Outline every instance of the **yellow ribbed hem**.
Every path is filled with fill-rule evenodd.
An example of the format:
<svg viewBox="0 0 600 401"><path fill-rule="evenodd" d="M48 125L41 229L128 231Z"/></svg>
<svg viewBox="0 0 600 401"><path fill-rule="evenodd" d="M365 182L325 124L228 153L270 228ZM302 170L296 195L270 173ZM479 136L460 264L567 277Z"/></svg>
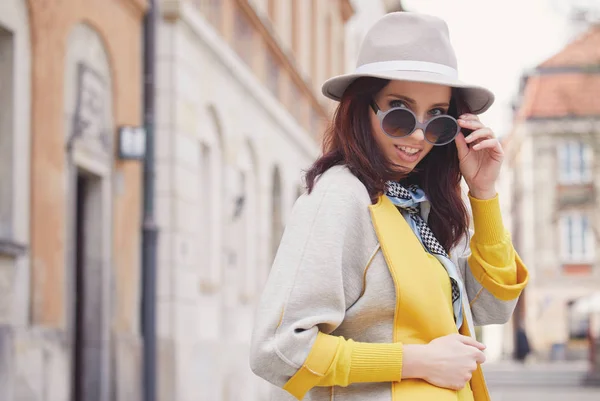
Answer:
<svg viewBox="0 0 600 401"><path fill-rule="evenodd" d="M339 345L344 340L340 337L326 335L319 332L317 338L304 364L288 382L282 388L299 400L303 399L307 392L322 381L333 362L337 353Z"/></svg>
<svg viewBox="0 0 600 401"><path fill-rule="evenodd" d="M403 348L401 343L365 343L346 340L342 337L318 333L317 338L303 366L289 380L282 388L299 400L303 399L308 391L317 386L340 386L345 387L352 383L365 382L388 382L401 380L403 356Z"/></svg>
<svg viewBox="0 0 600 401"><path fill-rule="evenodd" d="M401 380L403 361L403 347L401 343L354 343L351 359L351 365L349 377L350 383L367 382L392 382Z"/></svg>
<svg viewBox="0 0 600 401"><path fill-rule="evenodd" d="M496 244L504 241L507 234L502 219L498 195L492 199L486 200L481 200L474 198L469 193L469 197L472 209L474 229L477 243L482 244Z"/></svg>
<svg viewBox="0 0 600 401"><path fill-rule="evenodd" d="M509 283L505 280L498 281L492 277L486 269L482 267L482 263L476 263L470 260L469 264L472 273L476 280L496 298L503 301L513 300L517 298L528 283L529 276L528 271L519 256L515 252L515 261L509 266L495 269L500 270L511 269L514 273L510 273L515 279L513 283ZM480 261L484 259L483 255L480 255L478 250L475 248L471 257ZM487 270L493 269L490 265Z"/></svg>

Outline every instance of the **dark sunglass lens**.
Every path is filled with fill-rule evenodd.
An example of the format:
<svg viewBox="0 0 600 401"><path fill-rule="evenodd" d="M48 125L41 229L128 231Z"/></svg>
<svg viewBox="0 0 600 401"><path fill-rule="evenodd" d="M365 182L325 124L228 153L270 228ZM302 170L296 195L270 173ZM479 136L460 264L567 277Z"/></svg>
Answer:
<svg viewBox="0 0 600 401"><path fill-rule="evenodd" d="M407 110L398 109L392 111L385 116L382 123L383 128L386 133L391 136L397 137L401 137L409 135L414 129L416 121L413 115Z"/></svg>
<svg viewBox="0 0 600 401"><path fill-rule="evenodd" d="M456 135L458 131L458 126L456 122L452 117L442 116L431 121L427 126L425 134L427 140L433 143L438 143L442 144L450 142Z"/></svg>

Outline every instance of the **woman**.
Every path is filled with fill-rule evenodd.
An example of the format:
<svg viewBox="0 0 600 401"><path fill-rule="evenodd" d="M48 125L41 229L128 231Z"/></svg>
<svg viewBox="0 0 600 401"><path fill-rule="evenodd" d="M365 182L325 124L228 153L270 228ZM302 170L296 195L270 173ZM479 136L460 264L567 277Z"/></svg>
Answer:
<svg viewBox="0 0 600 401"><path fill-rule="evenodd" d="M456 78L456 62L445 23L437 18L411 13L393 13L385 16L369 30L361 48L356 73L330 79L323 86L323 94L340 102L331 126L325 136L324 154L306 174L308 192L296 201L257 312L251 351L251 367L255 373L284 390L274 388L273 401L303 399L315 401L460 400L489 400L480 365L484 362L484 345L473 339L474 325L504 323L509 319L519 295L527 281L527 271L516 254L502 222L495 187L504 153L492 130L484 126L476 116L490 107L494 96L485 89L465 84ZM467 211L461 197L461 176L467 182L473 217L474 235L469 235Z"/></svg>

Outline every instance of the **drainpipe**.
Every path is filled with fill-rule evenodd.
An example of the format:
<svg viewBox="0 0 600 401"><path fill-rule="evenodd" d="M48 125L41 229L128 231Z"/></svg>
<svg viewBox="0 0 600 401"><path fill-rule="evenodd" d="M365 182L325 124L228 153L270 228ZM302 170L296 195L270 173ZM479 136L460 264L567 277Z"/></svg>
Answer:
<svg viewBox="0 0 600 401"><path fill-rule="evenodd" d="M146 131L146 155L144 159L143 174L143 212L142 245L142 313L141 319L143 342L143 355L142 364L143 370L142 381L143 401L156 401L156 353L157 349L156 330L156 263L158 228L154 217L155 175L155 160L154 156L155 146L154 136L155 116L155 40L157 21L157 9L156 0L149 0L149 5L144 22L144 48L143 63L144 89L143 93L144 105L144 123Z"/></svg>

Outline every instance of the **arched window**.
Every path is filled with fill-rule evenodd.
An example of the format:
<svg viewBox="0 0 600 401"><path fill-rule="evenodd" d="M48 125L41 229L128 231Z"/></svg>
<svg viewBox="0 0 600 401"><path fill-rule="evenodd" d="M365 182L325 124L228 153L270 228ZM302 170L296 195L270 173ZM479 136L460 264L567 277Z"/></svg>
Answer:
<svg viewBox="0 0 600 401"><path fill-rule="evenodd" d="M280 172L278 167L274 167L272 179L272 207L271 244L271 250L272 258L274 259L280 242L283 231L282 212L282 185Z"/></svg>
<svg viewBox="0 0 600 401"><path fill-rule="evenodd" d="M28 173L30 162L30 129L31 113L30 109L31 87L31 53L28 16L26 2L19 0L2 0L0 4L0 202L0 254L7 254L12 257L17 256L24 250L23 245L29 242L29 185L30 181Z"/></svg>
<svg viewBox="0 0 600 401"><path fill-rule="evenodd" d="M221 282L222 270L224 264L223 247L223 229L227 218L225 214L227 209L222 207L225 196L224 173L225 172L223 159L224 147L222 127L221 121L216 110L213 106L209 106L207 111L209 124L199 148L200 158L199 167L201 171L199 175L200 179L199 188L200 226L199 230L202 266L201 277L201 289L205 292L212 292L216 291Z"/></svg>

